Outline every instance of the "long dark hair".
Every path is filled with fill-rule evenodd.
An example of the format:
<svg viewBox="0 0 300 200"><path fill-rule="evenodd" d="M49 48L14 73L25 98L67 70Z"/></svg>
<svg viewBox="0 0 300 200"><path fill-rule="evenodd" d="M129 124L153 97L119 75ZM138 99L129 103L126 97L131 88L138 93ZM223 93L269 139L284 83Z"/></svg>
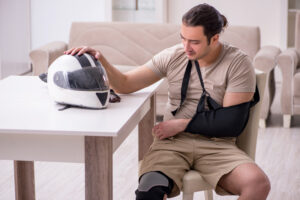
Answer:
<svg viewBox="0 0 300 200"><path fill-rule="evenodd" d="M208 44L210 44L210 41L212 37L216 34L218 34L227 26L228 22L225 16L223 15L217 10L214 7L204 3L205 4L200 4L192 8L186 13L184 14L182 18L182 22L187 26L203 26L204 30L204 34L207 36Z"/></svg>

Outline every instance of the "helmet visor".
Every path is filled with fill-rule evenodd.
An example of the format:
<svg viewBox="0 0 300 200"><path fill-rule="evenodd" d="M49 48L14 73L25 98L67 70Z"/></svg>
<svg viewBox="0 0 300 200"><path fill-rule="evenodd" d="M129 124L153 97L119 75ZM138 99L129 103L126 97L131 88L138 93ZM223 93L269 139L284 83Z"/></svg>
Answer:
<svg viewBox="0 0 300 200"><path fill-rule="evenodd" d="M71 72L69 72L59 71L54 74L54 80L53 80L56 85L62 88L75 90L86 91L96 91L94 90L101 91L108 90L109 86L106 74L104 69L100 67L84 67L84 68Z"/></svg>

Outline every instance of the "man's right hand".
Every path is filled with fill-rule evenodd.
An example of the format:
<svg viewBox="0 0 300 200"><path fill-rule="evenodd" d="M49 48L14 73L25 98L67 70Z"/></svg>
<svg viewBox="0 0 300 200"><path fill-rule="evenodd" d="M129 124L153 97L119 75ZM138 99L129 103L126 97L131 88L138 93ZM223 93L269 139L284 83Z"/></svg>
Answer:
<svg viewBox="0 0 300 200"><path fill-rule="evenodd" d="M75 54L80 55L86 53L88 53L95 57L95 58L99 60L102 55L100 51L98 51L90 47L84 46L82 47L72 48L64 52L64 54L77 55Z"/></svg>

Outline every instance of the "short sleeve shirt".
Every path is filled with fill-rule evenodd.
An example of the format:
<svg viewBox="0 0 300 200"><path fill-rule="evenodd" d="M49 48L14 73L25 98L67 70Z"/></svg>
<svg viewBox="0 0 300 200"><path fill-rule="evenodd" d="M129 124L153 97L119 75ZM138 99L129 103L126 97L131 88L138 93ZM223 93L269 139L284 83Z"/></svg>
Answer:
<svg viewBox="0 0 300 200"><path fill-rule="evenodd" d="M180 108L174 117L170 112L174 110L180 105L182 80L189 60L184 51L183 44L179 44L172 47L168 48L157 54L149 61L145 65L157 74L159 77L167 79L169 85L168 92L168 99L166 111L164 116L164 120L168 120L173 118L188 119L192 118L195 113L202 91L200 80L195 67L194 61L193 64L186 97L184 103ZM218 57L214 63L208 66L200 66L201 73L203 78L205 88L213 99L220 105L222 105L225 92L255 92L255 74L250 57L237 48L222 42L222 49Z"/></svg>

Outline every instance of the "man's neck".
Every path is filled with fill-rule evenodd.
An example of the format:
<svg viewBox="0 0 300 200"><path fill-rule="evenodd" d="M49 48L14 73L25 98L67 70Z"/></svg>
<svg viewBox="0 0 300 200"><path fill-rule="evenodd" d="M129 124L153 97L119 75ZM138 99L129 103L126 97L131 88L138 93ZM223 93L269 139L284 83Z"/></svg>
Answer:
<svg viewBox="0 0 300 200"><path fill-rule="evenodd" d="M212 48L208 55L203 58L198 60L199 65L205 67L205 66L209 66L215 62L218 58L221 52L222 48L222 45L223 44L219 43L214 47L212 47Z"/></svg>

